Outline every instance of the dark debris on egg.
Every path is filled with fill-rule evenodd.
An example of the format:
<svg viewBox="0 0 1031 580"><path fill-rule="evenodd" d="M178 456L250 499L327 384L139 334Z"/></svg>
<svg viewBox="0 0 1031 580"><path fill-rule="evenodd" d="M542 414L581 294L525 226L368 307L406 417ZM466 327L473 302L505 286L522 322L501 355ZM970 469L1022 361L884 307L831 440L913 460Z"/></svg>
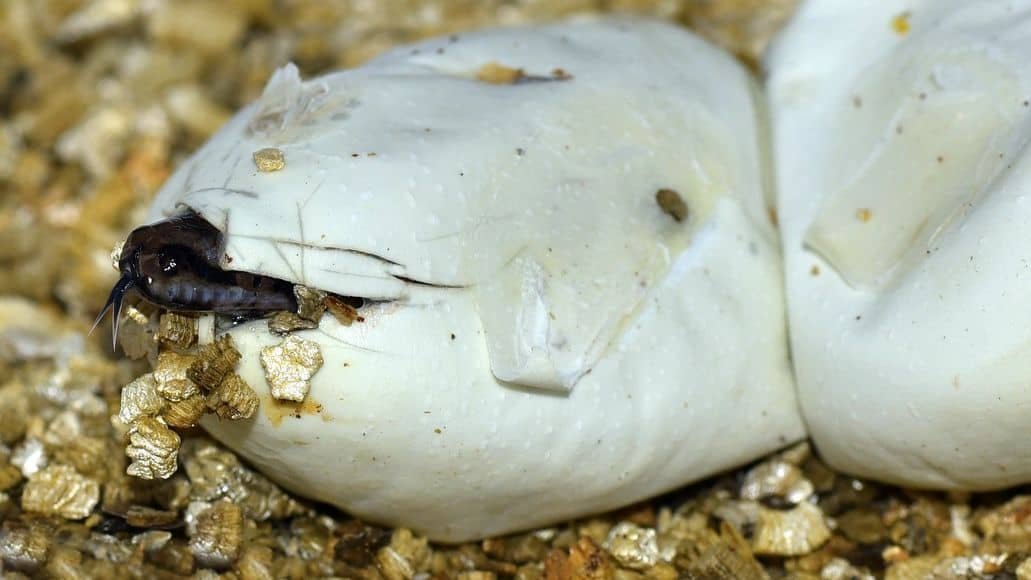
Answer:
<svg viewBox="0 0 1031 580"><path fill-rule="evenodd" d="M140 218L152 195L173 169L242 105L258 96L271 71L292 60L308 75L360 63L397 43L493 24L543 20L574 12L635 10L681 21L754 65L769 38L793 8L792 0L404 0L396 2L137 0L6 0L0 4L0 498L0 572L5 578L156 577L190 575L248 579L328 576L373 579L442 578L485 579L862 578L1031 578L1031 497L1024 488L995 494L949 495L872 484L833 472L804 443L734 472L614 513L515 535L458 545L433 545L407 529L385 529L289 495L192 426L209 411L228 421L249 417L258 409L257 395L235 375L231 345L215 345L203 361L183 352L196 342L195 318L130 310L124 342L137 345L135 359L112 356L106 332L86 334L116 275L108 268L110 250ZM254 155L259 171L277 171L287 161L267 150ZM327 307L341 322L356 320L353 306L330 299ZM667 194L659 205L677 220L688 214ZM490 79L515 82L521 73L499 64ZM164 373L147 374L149 356Z"/></svg>

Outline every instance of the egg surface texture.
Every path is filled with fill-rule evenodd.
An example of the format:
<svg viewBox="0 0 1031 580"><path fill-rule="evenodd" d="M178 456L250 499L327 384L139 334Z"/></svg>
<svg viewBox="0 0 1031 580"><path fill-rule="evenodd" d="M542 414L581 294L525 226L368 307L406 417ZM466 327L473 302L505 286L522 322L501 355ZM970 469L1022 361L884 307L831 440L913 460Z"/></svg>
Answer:
<svg viewBox="0 0 1031 580"><path fill-rule="evenodd" d="M294 334L319 345L326 364L314 375L306 403L287 413L270 400L258 352L281 341L258 320L230 331L244 356L238 371L264 398L256 420L238 423L205 420L204 427L283 486L379 523L408 526L437 540L457 541L499 534L625 505L747 461L803 437L787 356L780 258L764 180L757 92L749 76L731 57L677 27L645 20L589 20L531 28L499 29L437 39L395 50L361 68L303 81L291 65L275 73L260 100L237 115L167 182L151 211L156 220L190 207L225 233L225 267L270 275L330 292L368 299L360 321L345 327L327 315L318 329ZM266 147L280 150L284 164L279 171L258 172L252 154Z"/></svg>
<svg viewBox="0 0 1031 580"><path fill-rule="evenodd" d="M1026 152L1031 133L1031 66L1031 3L957 0L891 1L814 0L806 3L775 46L767 63L793 354L801 403L812 436L824 458L843 471L904 485L951 489L992 489L1031 480L1031 239L1031 158Z"/></svg>

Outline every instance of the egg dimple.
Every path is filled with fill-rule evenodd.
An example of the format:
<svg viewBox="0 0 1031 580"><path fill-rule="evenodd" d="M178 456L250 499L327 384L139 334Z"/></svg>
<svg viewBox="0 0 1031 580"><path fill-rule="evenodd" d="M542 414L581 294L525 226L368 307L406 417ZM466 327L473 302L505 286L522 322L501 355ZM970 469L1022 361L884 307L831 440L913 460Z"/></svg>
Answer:
<svg viewBox="0 0 1031 580"><path fill-rule="evenodd" d="M915 36L861 73L826 129L836 135L825 172L836 179L804 238L807 246L825 258L848 283L856 287L879 287L919 262L938 238L957 225L1007 168L1015 153L1025 147L1031 116L1022 104L1025 88L1012 63L999 59L980 39L968 40L941 33Z"/></svg>

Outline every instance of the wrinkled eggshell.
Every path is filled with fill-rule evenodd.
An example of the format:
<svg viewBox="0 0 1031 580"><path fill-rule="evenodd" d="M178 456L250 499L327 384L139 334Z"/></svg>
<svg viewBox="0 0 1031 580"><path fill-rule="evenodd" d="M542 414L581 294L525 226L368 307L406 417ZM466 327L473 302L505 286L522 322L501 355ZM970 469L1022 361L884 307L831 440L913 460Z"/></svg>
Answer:
<svg viewBox="0 0 1031 580"><path fill-rule="evenodd" d="M202 420L205 428L288 489L377 522L410 527L436 540L460 541L514 531L625 505L756 458L804 436L789 368L779 249L765 189L760 95L746 71L733 58L674 25L618 18L484 31L399 48L361 68L303 81L291 65L276 73L258 102L239 113L167 182L151 210L154 221L191 207L226 234L225 268L271 275L325 291L371 299L350 326L324 315L319 328L293 334L319 346L324 364L312 377L304 403L273 402L258 353L282 341L257 320L229 330L243 357L237 372L260 394L261 407L253 421ZM256 168L255 151L277 149L275 171Z"/></svg>
<svg viewBox="0 0 1031 580"><path fill-rule="evenodd" d="M855 2L848 0L812 0L803 4L768 56L767 70L793 354L801 404L811 435L823 457L839 470L908 486L975 490L994 489L1031 480L1031 382L1031 311L1028 233L1031 229L1031 163L1025 147L1031 136L1031 69L1027 65L1031 42L1031 2L947 0Z"/></svg>

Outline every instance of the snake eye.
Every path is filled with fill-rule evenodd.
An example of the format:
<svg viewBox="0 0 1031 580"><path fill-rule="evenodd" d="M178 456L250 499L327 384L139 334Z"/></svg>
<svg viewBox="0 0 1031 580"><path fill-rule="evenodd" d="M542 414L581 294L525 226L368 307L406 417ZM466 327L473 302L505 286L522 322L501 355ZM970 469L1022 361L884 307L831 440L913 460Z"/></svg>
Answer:
<svg viewBox="0 0 1031 580"><path fill-rule="evenodd" d="M157 264L162 274L166 276L175 276L188 266L188 262L185 253L181 248L174 246L161 249L157 254Z"/></svg>
<svg viewBox="0 0 1031 580"><path fill-rule="evenodd" d="M171 256L166 254L162 254L160 258L160 266L163 272L167 274L174 274L178 268L178 264L176 260L175 256Z"/></svg>

